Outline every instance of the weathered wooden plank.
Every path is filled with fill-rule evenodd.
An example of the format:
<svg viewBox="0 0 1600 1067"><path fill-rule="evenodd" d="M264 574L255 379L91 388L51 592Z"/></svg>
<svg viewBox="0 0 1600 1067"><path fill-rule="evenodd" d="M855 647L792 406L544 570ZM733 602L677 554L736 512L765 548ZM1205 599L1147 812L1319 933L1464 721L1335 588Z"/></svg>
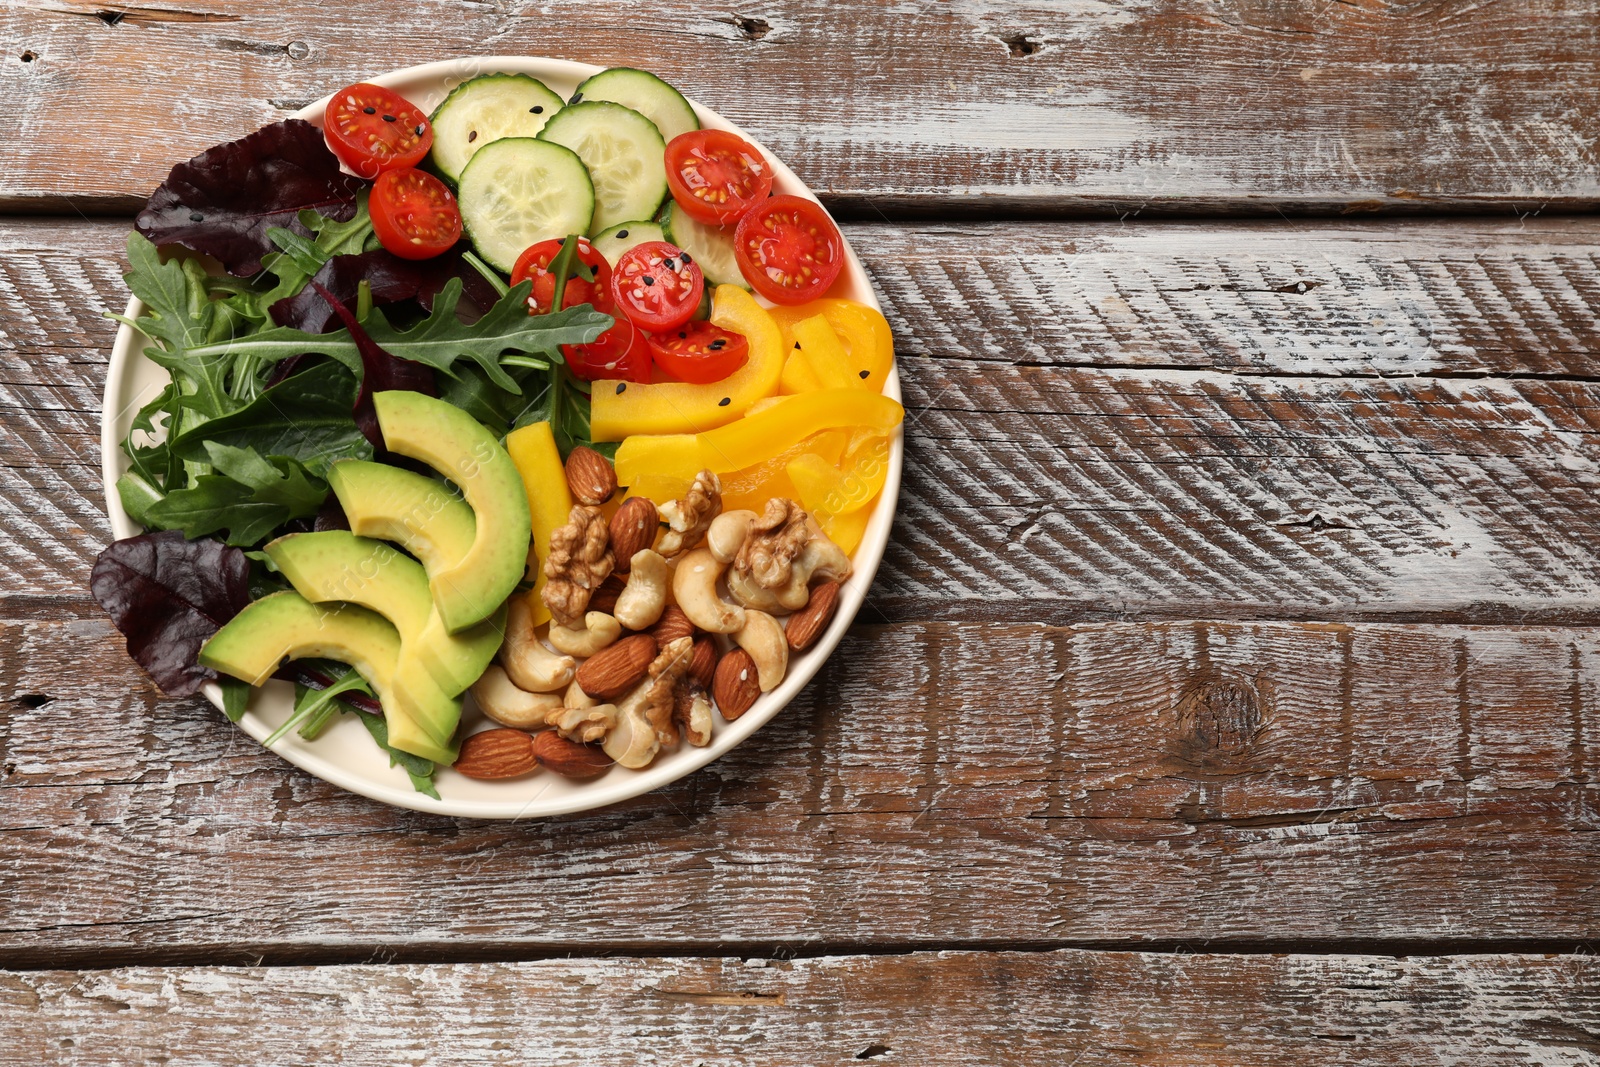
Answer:
<svg viewBox="0 0 1600 1067"><path fill-rule="evenodd" d="M156 1059L175 1066L234 1062L542 1064L818 1065L880 1059L920 1064L1093 1065L1274 1065L1307 1060L1330 1064L1589 1064L1600 1062L1600 1006L1594 957L1507 955L1462 957L1244 956L1059 951L1044 953L933 953L793 959L579 959L504 964L172 969L0 973L0 1035L17 1060L75 1067Z"/></svg>
<svg viewBox="0 0 1600 1067"><path fill-rule="evenodd" d="M130 209L180 158L290 112L333 89L386 68L459 55L531 53L652 68L756 133L838 208L866 216L900 211L1068 211L1117 216L1161 210L1336 211L1491 206L1518 214L1591 205L1600 195L1591 147L1600 131L1597 27L1587 7L1515 0L1492 4L1300 4L1284 0L1102 0L1064 5L1035 0L935 0L877 4L766 2L737 12L672 0L650 6L515 2L424 7L398 19L388 7L293 0L266 8L238 0L171 0L128 7L88 0L9 5L0 20L6 51L0 97L7 133L0 141L0 205Z"/></svg>
<svg viewBox="0 0 1600 1067"><path fill-rule="evenodd" d="M94 966L122 962L362 961L383 950L423 959L598 951L723 952L873 944L930 947L1248 943L1257 946L1575 945L1593 936L1600 908L1594 889L1600 843L1600 632L1591 629L1210 623L857 627L805 694L741 749L675 786L598 813L526 824L488 824L387 809L308 778L260 749L201 702L160 702L123 656L118 638L88 604L79 622L27 619L0 626L0 966Z"/></svg>
<svg viewBox="0 0 1600 1067"><path fill-rule="evenodd" d="M1600 540L1594 432L1600 386L1590 376L1600 278L1600 223L1575 220L1527 227L1415 224L1356 227L1152 226L1136 237L1094 224L1029 227L1039 247L1019 252L1016 226L940 228L853 227L900 336L909 411L908 466L897 532L872 602L878 619L1017 615L1057 620L1129 613L1317 617L1332 611L1415 618L1591 620L1600 604L1600 561L1586 546ZM98 315L120 301L115 252L120 226L10 223L0 255L0 408L12 433L0 440L0 482L17 506L0 535L0 556L17 594L78 593L94 554L109 536L100 514L97 446L102 366L112 327Z"/></svg>

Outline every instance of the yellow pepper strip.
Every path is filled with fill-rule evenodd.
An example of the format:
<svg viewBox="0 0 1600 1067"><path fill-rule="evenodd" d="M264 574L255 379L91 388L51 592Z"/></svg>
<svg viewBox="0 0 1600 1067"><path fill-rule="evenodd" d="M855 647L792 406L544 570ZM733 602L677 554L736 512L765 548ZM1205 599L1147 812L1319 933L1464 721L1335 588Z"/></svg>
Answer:
<svg viewBox="0 0 1600 1067"><path fill-rule="evenodd" d="M719 474L740 470L770 460L806 438L826 430L868 428L887 435L903 420L903 407L892 399L858 389L816 391L796 395L755 415L697 435L631 436L617 449L616 466L619 481L631 486L652 475L692 478L699 470L708 468Z"/></svg>
<svg viewBox="0 0 1600 1067"><path fill-rule="evenodd" d="M795 324L821 313L829 322L846 352L850 369L859 376L861 369L869 372L864 381L869 388L879 391L883 389L894 356L893 337L887 322L881 313L866 304L838 298L824 298L801 305L775 307L770 311L782 334L785 351L792 351L795 340L794 332ZM785 389L786 393L805 391L800 389Z"/></svg>
<svg viewBox="0 0 1600 1067"><path fill-rule="evenodd" d="M792 394L811 391L824 388L804 350L794 346L791 341L780 381L780 394Z"/></svg>
<svg viewBox="0 0 1600 1067"><path fill-rule="evenodd" d="M550 620L550 614L540 595L546 581L542 564L549 551L552 531L566 523L573 504L560 454L548 422L538 422L515 430L505 438L505 446L521 476L530 507L532 534L532 549L528 566L534 573L535 589L528 597L536 625Z"/></svg>
<svg viewBox="0 0 1600 1067"><path fill-rule="evenodd" d="M620 441L632 435L694 433L709 430L740 419L756 401L776 393L786 357L780 332L768 312L746 291L734 285L720 285L713 295L712 323L746 337L750 354L747 363L724 380L712 384L666 383L644 384L602 380L593 383L591 398L591 436L594 441Z"/></svg>
<svg viewBox="0 0 1600 1067"><path fill-rule="evenodd" d="M873 509L865 508L850 513L821 516L819 524L826 535L842 550L848 555L854 555L864 536L866 528L873 514Z"/></svg>
<svg viewBox="0 0 1600 1067"><path fill-rule="evenodd" d="M824 388L841 389L851 388L866 389L870 388L850 362L850 356L843 347L837 335L825 317L819 314L795 324L793 332L801 347L797 351L805 356Z"/></svg>
<svg viewBox="0 0 1600 1067"><path fill-rule="evenodd" d="M857 465L840 465L814 453L805 453L787 464L787 472L799 493L802 504L820 518L827 514L846 514L866 507L876 500L884 486L888 471L886 456L882 462L868 450Z"/></svg>

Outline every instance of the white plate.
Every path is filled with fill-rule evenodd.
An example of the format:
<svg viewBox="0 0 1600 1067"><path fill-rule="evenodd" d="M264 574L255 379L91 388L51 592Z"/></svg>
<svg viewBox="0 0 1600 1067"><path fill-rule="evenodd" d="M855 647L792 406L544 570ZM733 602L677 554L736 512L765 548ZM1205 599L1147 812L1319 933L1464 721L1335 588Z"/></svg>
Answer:
<svg viewBox="0 0 1600 1067"><path fill-rule="evenodd" d="M892 443L887 481L854 559L854 574L843 587L838 614L813 648L792 658L786 679L733 724L716 719L712 743L703 749L682 745L639 772L615 767L598 779L578 783L544 771L510 781L477 781L440 767L436 777L439 801L416 792L400 769L392 768L360 723L347 714L315 742L306 742L292 732L273 746L273 750L295 765L342 788L400 807L457 816L510 819L569 813L604 806L653 790L697 770L736 746L780 712L813 677L840 640L859 609L881 561L892 524L903 462L903 438L897 431ZM166 384L167 374L141 354L150 342L125 325L118 331L109 366L102 429L103 477L112 529L119 539L141 532L122 509L114 485L128 465L120 446L136 412ZM455 85L487 72L525 73L539 79L564 98L601 67L558 60L523 57L479 57L423 64L369 79L396 90L430 113ZM254 694L240 726L260 742L292 712L292 686L276 680ZM830 294L879 306L857 255L846 244L846 265ZM816 198L791 170L762 146L775 171L774 191ZM694 104L702 125L750 136L709 109ZM326 98L299 111L296 116L320 124ZM901 397L897 368L891 370L884 392L897 400ZM220 709L220 688L209 682L204 693ZM143 305L131 299L125 315L135 319ZM480 719L468 704L468 731Z"/></svg>

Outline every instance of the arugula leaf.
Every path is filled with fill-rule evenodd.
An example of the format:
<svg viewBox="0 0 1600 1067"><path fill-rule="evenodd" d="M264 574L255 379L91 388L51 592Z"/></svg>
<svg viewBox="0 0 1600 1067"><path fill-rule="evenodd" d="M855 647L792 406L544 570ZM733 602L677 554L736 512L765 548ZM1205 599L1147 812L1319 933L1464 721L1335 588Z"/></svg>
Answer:
<svg viewBox="0 0 1600 1067"><path fill-rule="evenodd" d="M166 530L181 530L190 538L227 530L226 544L243 547L253 545L288 520L315 515L327 493L326 483L309 475L298 461L284 458L267 459L252 450L205 441L207 454L221 474L200 474L190 486L170 492L145 510L150 522Z"/></svg>
<svg viewBox="0 0 1600 1067"><path fill-rule="evenodd" d="M409 330L397 329L376 309L362 325L373 341L394 356L422 364L446 374L454 373L454 362L464 357L479 365L494 383L515 393L521 389L500 365L499 356L506 351L540 354L559 353L559 345L590 342L612 324L612 318L583 305L536 317L527 314L526 301L532 281L520 283L474 324L462 323L454 313L462 291L461 280L452 278L436 297L431 315ZM359 374L362 365L359 348L347 329L314 335L285 326L188 350L187 357L194 360L235 359L248 355L267 363L303 353L325 354Z"/></svg>
<svg viewBox="0 0 1600 1067"><path fill-rule="evenodd" d="M176 243L219 259L231 274L248 277L261 269L263 257L274 249L266 231L276 226L302 227L301 210L310 208L339 222L353 218L357 193L366 183L342 172L320 129L304 120L292 119L271 124L241 139L214 147L173 168L136 220L137 231L159 244Z"/></svg>
<svg viewBox="0 0 1600 1067"><path fill-rule="evenodd" d="M213 420L173 441L170 447L180 458L197 461L208 459L206 441L243 448L252 447L263 456L296 459L312 474L323 478L333 463L346 459L371 459L374 452L351 415L357 392L357 379L343 366L334 362L318 362L266 390L246 407Z"/></svg>
<svg viewBox="0 0 1600 1067"><path fill-rule="evenodd" d="M432 778L437 767L432 762L389 746L386 722L382 716L364 715L358 717L380 748L389 755L391 766L400 766L407 774L415 790L436 799L440 799Z"/></svg>
<svg viewBox="0 0 1600 1067"><path fill-rule="evenodd" d="M250 693L252 688L248 683L228 675L221 675L218 680L223 696L223 711L226 718L233 723L238 723L246 712Z"/></svg>
<svg viewBox="0 0 1600 1067"><path fill-rule="evenodd" d="M324 726L329 717L321 716L324 711L338 711L335 699L344 692L357 691L372 695L371 687L354 668L348 668L329 686L320 691L297 685L295 705L292 715L261 743L267 748L296 727L301 727L302 737L307 733L304 727L309 726L313 719L321 718Z"/></svg>

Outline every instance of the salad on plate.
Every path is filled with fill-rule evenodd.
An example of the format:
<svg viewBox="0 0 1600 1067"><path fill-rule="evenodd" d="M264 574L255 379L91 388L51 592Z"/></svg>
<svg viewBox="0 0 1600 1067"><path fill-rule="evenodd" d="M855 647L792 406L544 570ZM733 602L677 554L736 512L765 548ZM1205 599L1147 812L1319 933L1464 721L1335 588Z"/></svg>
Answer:
<svg viewBox="0 0 1600 1067"><path fill-rule="evenodd" d="M877 307L833 292L850 256L836 225L812 198L774 191L775 163L744 136L702 124L698 110L666 82L644 71L618 67L589 75L566 99L529 73L493 71L463 79L431 110L386 86L361 82L335 92L314 122L291 117L177 164L140 214L128 239L130 313L116 317L165 377L131 404L116 466L115 501L138 531L109 545L93 567L91 589L127 639L130 654L168 695L188 696L215 679L223 711L237 723L269 679L293 684L292 708L264 739L313 741L354 719L420 793L434 798L448 773L487 783L546 773L577 781L641 771L682 746L703 747L772 693L831 626L888 475L903 408L883 391L893 376L893 338Z"/></svg>

